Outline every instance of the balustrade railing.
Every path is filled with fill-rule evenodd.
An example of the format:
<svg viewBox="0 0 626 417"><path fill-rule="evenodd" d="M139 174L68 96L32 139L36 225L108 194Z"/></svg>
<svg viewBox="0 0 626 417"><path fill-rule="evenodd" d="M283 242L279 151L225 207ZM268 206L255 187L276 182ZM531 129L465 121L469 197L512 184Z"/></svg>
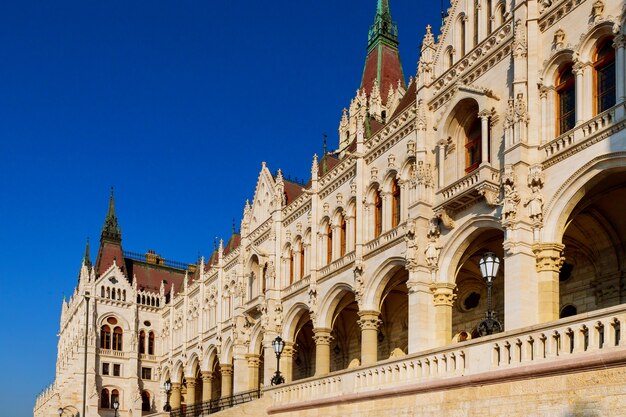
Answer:
<svg viewBox="0 0 626 417"><path fill-rule="evenodd" d="M292 294L296 293L301 289L309 286L310 282L310 275L307 275L301 279L296 281L289 286L284 289L283 292L283 297L286 297Z"/></svg>
<svg viewBox="0 0 626 417"><path fill-rule="evenodd" d="M261 389L238 393L228 397L207 401L197 404L171 410L170 413L170 417L196 417L209 415L237 405L252 401L261 397Z"/></svg>

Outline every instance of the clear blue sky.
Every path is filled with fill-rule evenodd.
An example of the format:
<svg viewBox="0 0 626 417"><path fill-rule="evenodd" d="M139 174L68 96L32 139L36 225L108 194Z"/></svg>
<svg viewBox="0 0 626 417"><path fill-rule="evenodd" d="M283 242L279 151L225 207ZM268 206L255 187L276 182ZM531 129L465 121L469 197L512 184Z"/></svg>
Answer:
<svg viewBox="0 0 626 417"><path fill-rule="evenodd" d="M246 198L251 198L262 160L273 170L281 167L286 175L301 178L308 175L312 153L321 153L323 132L329 133L329 147L336 147L341 108L347 107L360 83L369 25L373 22L376 0L256 1L105 1L4 1L0 8L0 260L1 309L5 327L0 342L0 416L31 417L35 396L54 378L61 300L74 289L87 236L91 238L94 259L107 206L109 187L114 186L124 249L143 253L151 248L169 259L188 262L212 252L214 237L229 238L233 217L238 227ZM391 12L398 23L404 76L414 75L420 43L427 23L439 28L439 2L391 0Z"/></svg>

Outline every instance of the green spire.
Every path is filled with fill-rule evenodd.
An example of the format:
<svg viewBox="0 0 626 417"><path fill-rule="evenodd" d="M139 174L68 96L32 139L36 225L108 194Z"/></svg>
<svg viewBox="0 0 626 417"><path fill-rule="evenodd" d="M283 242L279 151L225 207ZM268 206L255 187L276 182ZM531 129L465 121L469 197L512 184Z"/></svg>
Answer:
<svg viewBox="0 0 626 417"><path fill-rule="evenodd" d="M115 211L113 186L111 189L109 204L107 213L101 235L101 239L106 239L116 241L121 241L121 231L117 219Z"/></svg>
<svg viewBox="0 0 626 417"><path fill-rule="evenodd" d="M370 28L368 36L368 50L381 41L397 47L398 41L398 32L396 23L392 21L388 0L378 0L374 24Z"/></svg>
<svg viewBox="0 0 626 417"><path fill-rule="evenodd" d="M90 258L90 248L89 239L88 237L86 243L85 254L83 260L84 265L85 265L90 268L92 266Z"/></svg>

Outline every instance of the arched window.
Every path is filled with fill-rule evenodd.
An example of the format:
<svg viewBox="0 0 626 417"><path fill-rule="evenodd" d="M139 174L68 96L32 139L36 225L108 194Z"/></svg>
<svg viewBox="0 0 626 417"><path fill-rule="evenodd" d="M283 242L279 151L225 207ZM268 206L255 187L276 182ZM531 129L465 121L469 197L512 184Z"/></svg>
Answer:
<svg viewBox="0 0 626 417"><path fill-rule="evenodd" d="M452 47L451 47L447 50L448 62L448 68L451 68L454 64L454 51Z"/></svg>
<svg viewBox="0 0 626 417"><path fill-rule="evenodd" d="M466 159L465 172L468 173L476 169L480 164L482 156L481 153L481 118L475 117L468 125L466 129L466 142L465 146L466 152Z"/></svg>
<svg viewBox="0 0 626 417"><path fill-rule="evenodd" d="M392 229L398 226L400 222L401 213L401 209L400 188L398 184L398 179L393 179L391 188L392 206Z"/></svg>
<svg viewBox="0 0 626 417"><path fill-rule="evenodd" d="M109 326L104 324L101 328L100 341L100 348L105 349L110 349L111 347L111 331Z"/></svg>
<svg viewBox="0 0 626 417"><path fill-rule="evenodd" d="M289 250L289 283L292 284L294 280L294 255L293 250L291 247Z"/></svg>
<svg viewBox="0 0 626 417"><path fill-rule="evenodd" d="M116 402L121 406L119 399L119 394L118 390L115 389L111 391L111 400L110 402L112 407L115 402L116 404Z"/></svg>
<svg viewBox="0 0 626 417"><path fill-rule="evenodd" d="M118 326L113 329L112 345L111 349L119 351L122 351L122 339L123 333L122 328Z"/></svg>
<svg viewBox="0 0 626 417"><path fill-rule="evenodd" d="M380 195L380 191L376 191L374 197L374 236L375 238L380 236L382 232L382 199Z"/></svg>
<svg viewBox="0 0 626 417"><path fill-rule="evenodd" d="M110 408L111 403L110 401L110 397L108 389L104 388L101 392L100 401L100 408L106 409Z"/></svg>
<svg viewBox="0 0 626 417"><path fill-rule="evenodd" d="M149 332L148 343L148 354L150 355L154 355L155 337L154 332L150 331L152 332Z"/></svg>
<svg viewBox="0 0 626 417"><path fill-rule="evenodd" d="M146 391L142 391L141 395L142 399L142 411L151 411L150 394Z"/></svg>
<svg viewBox="0 0 626 417"><path fill-rule="evenodd" d="M487 31L487 35L490 35L492 32L492 22L493 18L492 11L492 0L486 0L486 16L487 22L486 20Z"/></svg>
<svg viewBox="0 0 626 417"><path fill-rule="evenodd" d="M105 289L103 285L101 288L101 298L105 298Z"/></svg>
<svg viewBox="0 0 626 417"><path fill-rule="evenodd" d="M332 227L330 223L330 221L327 226L327 244L326 263L329 264L332 262L332 254L333 236Z"/></svg>
<svg viewBox="0 0 626 417"><path fill-rule="evenodd" d="M145 333L142 329L140 332L139 339L139 353L141 354L145 354Z"/></svg>
<svg viewBox="0 0 626 417"><path fill-rule="evenodd" d="M559 73L556 89L558 103L557 106L557 119L558 135L562 134L572 129L575 125L576 118L575 109L575 77L572 71L572 65L571 63L564 66Z"/></svg>
<svg viewBox="0 0 626 417"><path fill-rule="evenodd" d="M304 243L302 240L300 243L300 258L299 263L300 275L300 279L304 278L305 270L305 256Z"/></svg>
<svg viewBox="0 0 626 417"><path fill-rule="evenodd" d="M464 16L462 16L460 22L460 55L461 57L465 56L466 50L466 21Z"/></svg>
<svg viewBox="0 0 626 417"><path fill-rule="evenodd" d="M594 91L595 99L595 108L596 114L604 111L614 106L616 102L616 94L615 51L609 39L599 45L599 47L597 51L595 61L593 65L595 72L595 87Z"/></svg>
<svg viewBox="0 0 626 417"><path fill-rule="evenodd" d="M479 37L479 21L480 5L480 1L476 1L474 4L473 29L473 47L476 47L478 45Z"/></svg>
<svg viewBox="0 0 626 417"><path fill-rule="evenodd" d="M344 256L346 252L346 224L345 217L341 214L340 221L340 257Z"/></svg>

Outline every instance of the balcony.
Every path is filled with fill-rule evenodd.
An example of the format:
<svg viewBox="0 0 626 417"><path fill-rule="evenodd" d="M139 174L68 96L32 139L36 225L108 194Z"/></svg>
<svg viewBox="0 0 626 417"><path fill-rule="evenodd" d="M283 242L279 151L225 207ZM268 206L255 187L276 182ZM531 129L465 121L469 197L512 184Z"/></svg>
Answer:
<svg viewBox="0 0 626 417"><path fill-rule="evenodd" d="M379 362L373 365L335 372L320 378L311 378L280 386L266 388L265 395L272 396L273 407L267 410L269 414L361 401L471 386L521 380L571 372L579 372L626 364L626 338L622 334L626 321L626 305L622 305L575 316L542 325L538 325L454 344L424 352Z"/></svg>
<svg viewBox="0 0 626 417"><path fill-rule="evenodd" d="M335 272L340 270L354 262L356 255L354 251L353 251L323 267L319 271L319 275L318 279L322 280L330 275Z"/></svg>
<svg viewBox="0 0 626 417"><path fill-rule="evenodd" d="M540 148L544 153L545 160L543 165L546 167L550 166L606 138L620 130L626 128L626 122L621 116L624 112L625 103L621 103L599 114L588 121L580 124L573 129L544 144Z"/></svg>
<svg viewBox="0 0 626 417"><path fill-rule="evenodd" d="M434 209L436 212L443 210L449 213L457 212L473 204L481 198L485 198L488 205L496 205L498 200L500 185L500 171L487 164L483 164L467 175L452 184L437 191L436 196L436 205Z"/></svg>
<svg viewBox="0 0 626 417"><path fill-rule="evenodd" d="M116 350L108 349L104 349L100 348L99 350L98 348L98 355L102 356L106 356L118 358L127 358L127 356L125 352Z"/></svg>
<svg viewBox="0 0 626 417"><path fill-rule="evenodd" d="M309 287L310 281L310 274L301 279L296 281L287 287L282 290L283 296L282 294L283 300L293 295L299 293L303 289Z"/></svg>

